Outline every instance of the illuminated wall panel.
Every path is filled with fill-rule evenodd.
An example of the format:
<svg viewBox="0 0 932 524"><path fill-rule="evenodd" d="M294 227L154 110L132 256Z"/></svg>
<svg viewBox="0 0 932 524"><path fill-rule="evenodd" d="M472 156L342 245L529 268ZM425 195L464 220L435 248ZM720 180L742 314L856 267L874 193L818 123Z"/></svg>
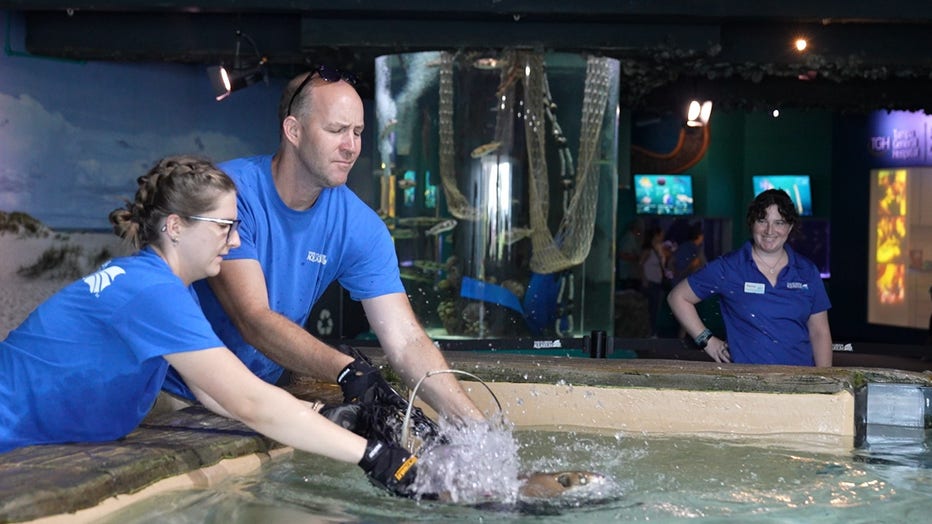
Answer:
<svg viewBox="0 0 932 524"><path fill-rule="evenodd" d="M872 323L907 327L926 328L931 308L928 291L932 282L932 213L927 212L932 205L932 168L895 168L871 170L868 302L868 322Z"/></svg>

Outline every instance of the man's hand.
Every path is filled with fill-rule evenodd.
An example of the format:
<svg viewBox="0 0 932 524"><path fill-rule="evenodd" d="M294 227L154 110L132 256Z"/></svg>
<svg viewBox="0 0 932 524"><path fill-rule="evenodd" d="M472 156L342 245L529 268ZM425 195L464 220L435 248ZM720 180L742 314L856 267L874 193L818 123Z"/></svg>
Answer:
<svg viewBox="0 0 932 524"><path fill-rule="evenodd" d="M416 494L410 489L417 475L416 463L418 458L399 446L375 440L369 440L364 454L359 465L373 484L399 496L411 497Z"/></svg>
<svg viewBox="0 0 932 524"><path fill-rule="evenodd" d="M388 384L376 368L369 363L366 357L350 346L343 345L339 349L343 352L354 357L354 361L345 367L336 378L344 394L344 402L352 404L361 404L368 410L365 427L356 433L368 438L375 436L388 440L397 441L400 437L402 419L409 406L408 400L403 397ZM414 434L425 442L440 437L439 427L417 407L413 407L411 417Z"/></svg>
<svg viewBox="0 0 932 524"><path fill-rule="evenodd" d="M362 359L358 357L343 369L337 377L337 381L344 393L344 402L370 404L377 400L387 400L393 397L400 397L383 378L378 370Z"/></svg>

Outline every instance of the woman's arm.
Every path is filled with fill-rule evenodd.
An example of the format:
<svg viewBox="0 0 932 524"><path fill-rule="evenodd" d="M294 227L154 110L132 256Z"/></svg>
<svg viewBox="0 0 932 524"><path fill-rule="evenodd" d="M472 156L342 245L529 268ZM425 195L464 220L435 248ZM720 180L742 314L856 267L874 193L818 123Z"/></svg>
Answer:
<svg viewBox="0 0 932 524"><path fill-rule="evenodd" d="M810 316L807 322L807 326L813 350L813 354L815 366L820 367L831 367L833 363L832 341L828 319L827 311L823 311Z"/></svg>
<svg viewBox="0 0 932 524"><path fill-rule="evenodd" d="M695 305L701 301L689 285L688 280L684 279L673 288L667 296L667 300L672 312L688 335L694 339L703 332L706 328L699 315ZM712 335L707 341L704 351L717 362L731 362L731 357L726 342Z"/></svg>
<svg viewBox="0 0 932 524"><path fill-rule="evenodd" d="M696 306L700 301L689 285L687 280L684 279L675 286L670 292L667 297L667 301L673 313L685 331L693 338L697 336L706 329L697 311Z"/></svg>
<svg viewBox="0 0 932 524"><path fill-rule="evenodd" d="M283 444L305 451L356 465L361 459L368 443L364 438L338 426L315 411L306 403L299 400L285 391L261 380L250 371L227 348L219 347L210 349L171 354L164 357L179 372L196 396L208 409L240 421L256 431Z"/></svg>

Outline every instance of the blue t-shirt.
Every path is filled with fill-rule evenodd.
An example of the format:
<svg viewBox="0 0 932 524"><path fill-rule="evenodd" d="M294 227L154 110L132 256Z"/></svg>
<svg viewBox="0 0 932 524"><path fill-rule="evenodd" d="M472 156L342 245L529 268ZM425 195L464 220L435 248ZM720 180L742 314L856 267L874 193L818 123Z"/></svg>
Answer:
<svg viewBox="0 0 932 524"><path fill-rule="evenodd" d="M779 273L776 286L772 286L765 276L759 271L752 257L752 248L749 240L741 249L720 257L686 279L695 294L703 300L714 294L718 294L727 334L727 341L734 363L803 365L814 366L814 358L807 323L811 315L828 310L831 306L817 267L811 261L795 253L789 245L784 246L789 262Z"/></svg>
<svg viewBox="0 0 932 524"><path fill-rule="evenodd" d="M152 405L163 383L168 364L163 355L222 346L197 304L193 294L154 251L144 249L135 255L112 260L96 272L67 286L43 303L0 344L0 453L26 444L107 441L121 438L137 427Z"/></svg>
<svg viewBox="0 0 932 524"><path fill-rule="evenodd" d="M344 185L323 190L312 208L302 211L291 209L281 200L272 178L270 155L232 160L218 165L235 180L238 191L238 217L242 222L239 229L241 245L226 256L226 260L249 259L258 260L264 273L270 308L299 325L304 325L312 307L332 282L336 280L349 292L352 299L359 300L404 291L392 239L386 226L374 211ZM245 341L222 308L206 281L194 284L205 314L222 340L257 376L270 383L276 382L284 369ZM189 399L193 395L172 369L165 385L166 391Z"/></svg>

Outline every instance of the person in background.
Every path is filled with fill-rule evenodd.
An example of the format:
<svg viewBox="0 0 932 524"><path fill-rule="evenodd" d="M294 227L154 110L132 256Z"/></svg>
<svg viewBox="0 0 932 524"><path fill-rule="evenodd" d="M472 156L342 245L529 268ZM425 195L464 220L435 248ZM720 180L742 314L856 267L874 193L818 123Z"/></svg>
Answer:
<svg viewBox="0 0 932 524"><path fill-rule="evenodd" d="M242 158L219 164L237 183L241 245L225 256L220 274L195 285L202 308L221 340L258 376L269 383L286 383L290 376L284 370L339 383L347 403L396 395L378 371L363 359L343 353L314 337L303 327L313 305L334 280L360 302L389 362L411 388L429 372L450 367L416 318L402 284L392 238L382 219L344 184L359 155L364 124L363 103L354 86L356 79L352 74L320 66L289 81L279 103L280 145L276 154ZM453 375L444 372L425 381L421 390L423 399L440 414L456 420L485 420ZM170 372L164 389L174 396L189 400L194 397L180 374Z"/></svg>
<svg viewBox="0 0 932 524"><path fill-rule="evenodd" d="M647 298L651 337L657 337L657 323L663 297L666 292L664 282L671 276L667 266L670 253L668 248L664 244L664 233L660 225L654 224L647 228L644 236L639 263L642 277L642 290Z"/></svg>
<svg viewBox="0 0 932 524"><path fill-rule="evenodd" d="M686 242L680 243L673 255L672 260L672 269L673 273L672 284L675 285L692 273L705 266L706 260L703 251L704 236L702 223L698 221L690 225Z"/></svg>
<svg viewBox="0 0 932 524"><path fill-rule="evenodd" d="M631 289L639 289L641 285L641 279L639 263L642 246L641 236L644 230L643 222L638 218L629 223L618 245L617 254L616 274L617 282L616 289L620 290Z"/></svg>
<svg viewBox="0 0 932 524"><path fill-rule="evenodd" d="M109 214L115 232L139 250L133 255L111 260L96 272L69 285L43 303L0 344L0 452L35 444L111 441L122 438L138 426L158 396L169 364L182 376L198 400L215 413L233 418L282 444L344 462L359 464L373 482L402 495L416 476L415 457L397 445L362 438L325 418L311 405L257 378L216 337L189 289L192 282L219 274L222 257L239 243L235 185L230 178L207 161L183 156L164 158L139 180L134 202Z"/></svg>
<svg viewBox="0 0 932 524"><path fill-rule="evenodd" d="M679 244L677 249L673 254L671 263L673 276L671 281L673 287L688 276L706 265L706 259L703 250L704 235L702 223L699 220L689 225L686 236L685 241ZM687 334L681 325L678 331L678 338L682 339Z"/></svg>
<svg viewBox="0 0 932 524"><path fill-rule="evenodd" d="M760 193L749 205L746 218L751 238L742 248L718 258L680 282L668 295L668 302L674 314L687 333L717 362L798 365L828 367L832 365L832 342L827 312L831 305L818 270L814 263L794 251L786 242L798 221L797 211L788 195L782 190L772 189ZM711 333L703 324L696 310L696 304L714 294L718 295L727 334L727 342Z"/></svg>

